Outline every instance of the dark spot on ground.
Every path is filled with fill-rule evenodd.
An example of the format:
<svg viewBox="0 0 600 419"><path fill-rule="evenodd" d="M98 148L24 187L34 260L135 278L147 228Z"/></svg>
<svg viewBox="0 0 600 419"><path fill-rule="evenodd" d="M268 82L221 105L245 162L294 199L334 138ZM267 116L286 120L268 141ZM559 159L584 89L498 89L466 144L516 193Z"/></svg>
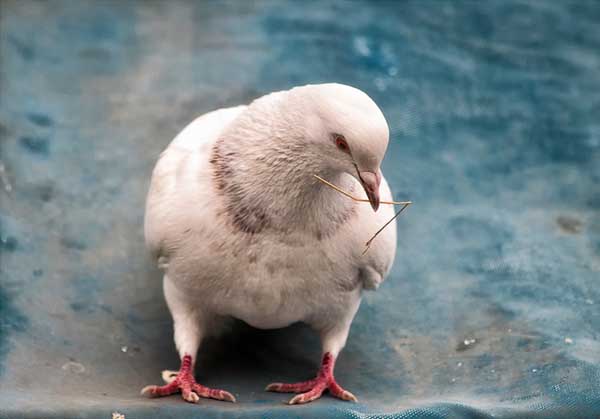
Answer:
<svg viewBox="0 0 600 419"><path fill-rule="evenodd" d="M33 276L36 277L40 277L42 276L44 271L41 269L35 269L33 272Z"/></svg>
<svg viewBox="0 0 600 419"><path fill-rule="evenodd" d="M71 309L76 312L95 313L99 307L98 300L96 297L100 290L100 284L98 280L92 277L78 277L71 280L71 285L73 292L70 305Z"/></svg>
<svg viewBox="0 0 600 419"><path fill-rule="evenodd" d="M14 294L0 284L0 376L3 369L3 362L9 351L9 334L12 332L21 332L25 330L28 322L27 318L21 312L14 304Z"/></svg>
<svg viewBox="0 0 600 419"><path fill-rule="evenodd" d="M35 55L32 47L28 45L24 42L12 36L8 36L8 40L10 43L21 57L22 58L27 61L31 61Z"/></svg>
<svg viewBox="0 0 600 419"><path fill-rule="evenodd" d="M498 305L493 305L495 306L490 307L486 310L489 315L496 321L505 322L509 320L513 320L516 316L515 312Z"/></svg>
<svg viewBox="0 0 600 419"><path fill-rule="evenodd" d="M72 310L76 312L80 312L87 308L88 308L88 312L90 312L93 310L90 310L89 306L87 306L81 303L71 303L70 306Z"/></svg>
<svg viewBox="0 0 600 419"><path fill-rule="evenodd" d="M557 217L556 221L561 230L566 233L572 234L576 234L581 232L583 224L579 219L573 217L567 216L561 216L563 215Z"/></svg>
<svg viewBox="0 0 600 419"><path fill-rule="evenodd" d="M84 250L87 248L86 244L81 241L77 239L65 237L62 237L60 241L61 245L66 248L70 249L79 250Z"/></svg>
<svg viewBox="0 0 600 419"><path fill-rule="evenodd" d="M517 347L522 349L526 350L531 347L531 346L534 342L533 339L526 337L524 338L519 338L519 340L517 342Z"/></svg>
<svg viewBox="0 0 600 419"><path fill-rule="evenodd" d="M1 237L0 240L0 249L8 251L13 252L17 249L18 245L18 241L15 237L11 236L7 236L5 237Z"/></svg>
<svg viewBox="0 0 600 419"><path fill-rule="evenodd" d="M112 314L112 307L108 305L104 304L101 304L99 307L105 312L111 314Z"/></svg>
<svg viewBox="0 0 600 419"><path fill-rule="evenodd" d="M43 202L49 202L53 198L55 193L53 184L47 184L45 185L39 185L36 189L36 194L40 197Z"/></svg>
<svg viewBox="0 0 600 419"><path fill-rule="evenodd" d="M44 114L38 113L29 113L28 112L27 117L30 121L36 125L43 127L47 127L53 125L53 120L48 116Z"/></svg>
<svg viewBox="0 0 600 419"><path fill-rule="evenodd" d="M49 142L47 138L27 136L22 136L19 140L20 145L31 153L46 156L49 154Z"/></svg>

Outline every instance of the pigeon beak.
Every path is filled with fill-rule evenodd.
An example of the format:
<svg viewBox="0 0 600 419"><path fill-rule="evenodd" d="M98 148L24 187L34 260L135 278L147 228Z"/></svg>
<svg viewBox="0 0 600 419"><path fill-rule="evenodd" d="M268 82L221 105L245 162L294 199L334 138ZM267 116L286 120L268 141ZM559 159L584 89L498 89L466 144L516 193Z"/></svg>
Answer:
<svg viewBox="0 0 600 419"><path fill-rule="evenodd" d="M381 176L378 170L377 173L366 171L362 171L364 172L359 172L359 177L362 185L365 191L371 205L374 211L378 210L380 201L379 188L381 180Z"/></svg>

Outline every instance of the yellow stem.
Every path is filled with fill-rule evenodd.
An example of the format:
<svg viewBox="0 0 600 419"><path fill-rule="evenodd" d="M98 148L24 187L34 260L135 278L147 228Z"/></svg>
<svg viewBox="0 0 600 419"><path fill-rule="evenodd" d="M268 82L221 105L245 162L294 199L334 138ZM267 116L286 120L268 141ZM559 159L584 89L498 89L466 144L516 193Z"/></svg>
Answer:
<svg viewBox="0 0 600 419"><path fill-rule="evenodd" d="M351 194L345 191L315 174L312 175L323 183L335 190L352 199L358 202L369 202L369 199L363 199L352 196ZM413 203L410 201L380 201L380 204L403 205L409 205Z"/></svg>
<svg viewBox="0 0 600 419"><path fill-rule="evenodd" d="M412 201L380 201L381 204L403 205L401 209L388 221L366 242L366 247L362 254L363 255L368 251L372 242L380 233L412 203ZM326 185L348 197L358 202L369 202L369 200L355 197L333 184L329 182L317 175L313 174L314 177Z"/></svg>

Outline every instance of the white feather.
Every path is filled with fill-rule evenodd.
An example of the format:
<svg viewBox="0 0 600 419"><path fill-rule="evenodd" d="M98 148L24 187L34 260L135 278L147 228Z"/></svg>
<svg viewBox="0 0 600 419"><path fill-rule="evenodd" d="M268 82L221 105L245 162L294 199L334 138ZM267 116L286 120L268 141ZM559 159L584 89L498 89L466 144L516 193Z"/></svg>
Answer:
<svg viewBox="0 0 600 419"><path fill-rule="evenodd" d="M393 206L382 206L376 214L367 203L356 203L315 181L311 174L317 173L364 198L365 193L354 177L338 169L347 163L328 137L330 130L345 131L357 164L380 164L387 142L387 125L376 105L363 93L350 87L338 85L316 85L275 93L256 100L250 105L218 110L197 118L182 131L161 155L154 170L146 207L145 232L147 245L165 271L165 295L175 322L175 339L180 353L194 356L203 337L218 332L223 320L232 316L258 328L280 328L296 322L306 322L322 334L324 352L338 353L344 345L363 290L377 288L391 267L396 249L395 222L381 233L364 256L365 243L377 229L394 215ZM217 141L224 153L231 153L233 172L226 180L239 194L240 202L233 202L219 187L215 177L215 165L211 162ZM236 228L231 207L263 209L269 221L258 232L250 233ZM382 200L393 199L387 183L383 178L380 190ZM351 215L341 222L336 213Z"/></svg>

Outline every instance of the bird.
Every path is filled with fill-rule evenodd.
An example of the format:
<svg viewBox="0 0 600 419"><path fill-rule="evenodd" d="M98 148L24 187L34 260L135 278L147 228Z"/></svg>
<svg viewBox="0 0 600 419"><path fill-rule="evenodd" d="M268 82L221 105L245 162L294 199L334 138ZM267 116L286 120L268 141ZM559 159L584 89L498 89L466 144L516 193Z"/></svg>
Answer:
<svg viewBox="0 0 600 419"><path fill-rule="evenodd" d="M295 323L305 323L320 335L322 351L320 365L314 378L298 383L273 382L265 391L296 393L288 404L303 404L320 398L324 392L345 401L357 401L357 397L337 383L334 374L335 363L348 338L349 331L364 292L378 288L389 273L396 253L396 221L375 239L365 254L365 243L376 230L394 214L391 206L379 206L381 200L391 200L392 194L380 168L389 143L389 127L381 110L366 92L337 82L301 86L268 94L244 105L216 110L198 117L183 129L160 155L152 173L145 209L144 232L147 247L162 272L164 296L173 319L175 344L181 361L179 372L163 371L164 385L145 386L140 393L149 397L159 397L179 393L185 401L195 403L204 398L235 402L235 397L229 392L204 386L195 380L195 360L204 338L221 334L232 319L240 320L255 328L270 329L286 327ZM315 179L315 174L368 202L364 203L353 201Z"/></svg>

